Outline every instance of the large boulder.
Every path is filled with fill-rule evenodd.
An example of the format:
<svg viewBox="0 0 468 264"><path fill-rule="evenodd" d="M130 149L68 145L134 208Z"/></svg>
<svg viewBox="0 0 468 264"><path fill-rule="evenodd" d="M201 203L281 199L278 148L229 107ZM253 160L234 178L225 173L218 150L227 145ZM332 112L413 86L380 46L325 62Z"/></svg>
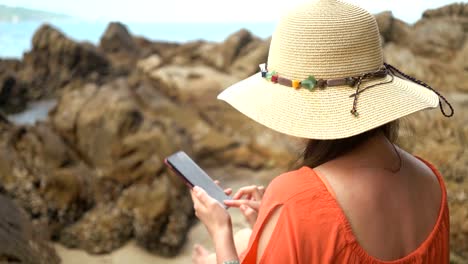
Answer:
<svg viewBox="0 0 468 264"><path fill-rule="evenodd" d="M128 52L130 53L138 51L135 43L126 26L119 22L111 22L104 33L101 37L100 42L100 48L107 53Z"/></svg>
<svg viewBox="0 0 468 264"><path fill-rule="evenodd" d="M88 43L78 43L70 39L53 27L49 25L43 25L35 32L32 42L32 50L24 54L23 63L23 68L18 74L19 78L28 83L28 88L29 98L36 99L43 97L53 95L62 87L73 79L94 79L98 76L108 74L109 68L109 63L105 56L100 53L97 48Z"/></svg>
<svg viewBox="0 0 468 264"><path fill-rule="evenodd" d="M8 198L0 194L0 262L8 264L9 263L38 264L56 264L60 263L60 260L53 248L48 245L45 239L38 230L33 228L26 215L23 211L19 208Z"/></svg>
<svg viewBox="0 0 468 264"><path fill-rule="evenodd" d="M125 74L131 71L134 67L141 53L135 42L133 38L129 32L126 26L119 22L111 22L108 26L104 33L101 37L99 47L107 56L107 58L111 61L113 68L116 73L121 73Z"/></svg>
<svg viewBox="0 0 468 264"><path fill-rule="evenodd" d="M440 8L433 9L427 10L423 12L423 18L427 18L448 17L468 17L468 3L464 3L460 2L462 3L455 3L440 7Z"/></svg>
<svg viewBox="0 0 468 264"><path fill-rule="evenodd" d="M250 42L254 40L254 36L246 29L242 29L234 33L229 36L220 47L222 53L223 61L223 68L225 69L229 67L236 59L242 51L244 47L246 47Z"/></svg>
<svg viewBox="0 0 468 264"><path fill-rule="evenodd" d="M3 73L0 68L0 109L7 113L13 113L18 112L22 110L26 107L28 101L27 94L28 87L24 82L17 78L17 74L12 71L4 71Z"/></svg>
<svg viewBox="0 0 468 264"><path fill-rule="evenodd" d="M132 237L132 220L130 216L125 214L111 203L107 204L100 204L85 213L79 221L65 228L60 235L59 242L68 247L83 249L90 253L96 254L110 252L115 249L120 247Z"/></svg>
<svg viewBox="0 0 468 264"><path fill-rule="evenodd" d="M166 94L180 102L194 101L202 97L207 94L214 95L211 99L215 100L215 95L230 85L238 81L238 78L229 75L207 66L187 66L170 65L158 68L146 72L151 78L158 82L158 87Z"/></svg>
<svg viewBox="0 0 468 264"><path fill-rule="evenodd" d="M193 216L193 210L187 189L181 182L166 174L162 159L180 148L192 152L186 135L179 132L181 127L162 111L170 106L175 112L178 108L169 100L162 96L152 101L160 110L150 109L140 97L139 93L150 93L154 89L143 84L132 84L126 79L118 79L99 87L90 83L80 88L72 87L66 89L57 106L51 113L52 123L57 131L67 139L85 161L95 169L93 195L94 208L86 212L82 218L62 230L58 240L66 246L82 248L93 253L103 253L111 251L121 246L133 237L144 247L153 252L167 256L176 254L182 245ZM200 118L195 116L191 121L195 122Z"/></svg>
<svg viewBox="0 0 468 264"><path fill-rule="evenodd" d="M385 11L375 15L376 20L379 30L380 33L384 39L385 40L389 40L390 38L390 34L392 30L394 19L393 15L391 11Z"/></svg>
<svg viewBox="0 0 468 264"><path fill-rule="evenodd" d="M377 22L384 41L383 49L385 61L390 63L399 68L404 72L421 80L429 84L433 87L439 90L452 91L460 91L464 92L468 91L468 76L466 72L467 67L465 58L468 56L467 51L466 37L468 30L468 17L465 13L466 4L455 4L426 12L423 18L411 26L393 17L390 12L384 12L376 15Z"/></svg>
<svg viewBox="0 0 468 264"><path fill-rule="evenodd" d="M229 68L228 72L240 78L245 78L255 73L259 72L259 64L266 63L267 61L269 49L271 38L265 40L255 39L257 40L252 41L242 49L240 53L236 59Z"/></svg>
<svg viewBox="0 0 468 264"><path fill-rule="evenodd" d="M454 23L454 21L450 19L422 19L413 26L412 33L413 40L410 47L416 54L435 59L447 61L453 59L456 55L458 50L460 50L465 42L465 33L463 27L460 23Z"/></svg>
<svg viewBox="0 0 468 264"><path fill-rule="evenodd" d="M383 44L393 42L391 43L396 43L402 45L408 45L413 39L411 35L411 27L404 22L398 19L393 17L393 15L390 11L386 11L375 15L375 16L383 42Z"/></svg>
<svg viewBox="0 0 468 264"><path fill-rule="evenodd" d="M172 54L170 55L172 64L187 66L198 65L203 64L214 68L223 72L228 72L235 60L239 58L243 53L246 54L246 47L249 51L252 46L248 46L253 42L257 42L253 45L257 46L260 39L254 36L249 31L242 29L227 37L225 41L221 43L214 43L202 41L189 42L173 50Z"/></svg>
<svg viewBox="0 0 468 264"><path fill-rule="evenodd" d="M2 134L0 141L0 184L7 194L19 204L29 215L35 227L42 229L50 237L57 237L63 227L75 221L88 209L92 201L90 196L92 184L88 181L90 172L84 164L79 161L75 153L67 147L66 143L48 126L44 124L39 124L34 127L17 127L2 120L1 128Z"/></svg>

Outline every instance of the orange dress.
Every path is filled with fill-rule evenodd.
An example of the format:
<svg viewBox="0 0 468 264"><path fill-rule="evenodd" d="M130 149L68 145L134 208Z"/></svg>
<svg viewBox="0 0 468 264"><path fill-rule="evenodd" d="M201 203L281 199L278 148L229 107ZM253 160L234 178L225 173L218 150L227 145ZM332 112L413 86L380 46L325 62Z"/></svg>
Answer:
<svg viewBox="0 0 468 264"><path fill-rule="evenodd" d="M275 228L259 263L275 263L282 264L297 263L301 264L310 263L391 263L395 264L412 263L436 263L441 264L449 262L449 217L445 187L442 176L433 165L421 159L437 175L442 192L442 201L437 222L430 234L418 248L408 255L400 259L392 261L383 261L369 255L359 244L353 233L348 221L333 195L329 192L327 186L312 168L306 167L280 175L271 182L264 196L257 221L253 229L247 249L241 256L241 264L255 264L259 234L268 217L277 206L283 206Z"/></svg>

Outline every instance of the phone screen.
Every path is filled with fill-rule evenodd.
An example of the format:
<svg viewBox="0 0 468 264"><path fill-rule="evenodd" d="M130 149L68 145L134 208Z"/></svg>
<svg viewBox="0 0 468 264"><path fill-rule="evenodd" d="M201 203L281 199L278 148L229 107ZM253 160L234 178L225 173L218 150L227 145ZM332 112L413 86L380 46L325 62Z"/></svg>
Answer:
<svg viewBox="0 0 468 264"><path fill-rule="evenodd" d="M177 174L183 178L187 185L191 187L198 186L203 189L212 197L218 201L225 208L227 208L223 201L224 200L232 199L225 194L223 190L218 185L214 183L213 179L204 171L183 151L179 151L165 159L165 163Z"/></svg>

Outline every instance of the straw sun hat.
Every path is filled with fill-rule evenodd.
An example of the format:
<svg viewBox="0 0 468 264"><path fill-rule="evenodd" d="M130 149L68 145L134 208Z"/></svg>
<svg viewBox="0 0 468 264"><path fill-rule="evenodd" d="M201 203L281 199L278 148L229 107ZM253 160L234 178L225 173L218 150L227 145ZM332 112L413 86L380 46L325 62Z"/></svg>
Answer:
<svg viewBox="0 0 468 264"><path fill-rule="evenodd" d="M429 86L402 73L390 65L384 63L379 33L375 18L371 14L357 6L334 0L320 0L297 7L281 19L272 37L267 64L261 66L260 72L231 86L219 94L218 98L227 102L244 114L256 121L279 132L299 137L317 139L335 139L349 137L366 131L420 110L440 106L443 114L447 116L454 115L450 104L451 114L445 114L439 99L447 100Z"/></svg>

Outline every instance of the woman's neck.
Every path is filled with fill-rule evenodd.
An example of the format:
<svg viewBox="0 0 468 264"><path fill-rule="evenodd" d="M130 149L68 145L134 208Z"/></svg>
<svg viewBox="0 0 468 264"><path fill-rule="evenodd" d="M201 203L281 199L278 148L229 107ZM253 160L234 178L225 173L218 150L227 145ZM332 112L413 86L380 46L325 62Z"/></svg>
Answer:
<svg viewBox="0 0 468 264"><path fill-rule="evenodd" d="M381 169L386 170L393 173L397 173L402 167L401 151L398 147L391 143L383 133L379 132L374 136L370 138L349 152L335 159L342 166L349 168L358 168Z"/></svg>

